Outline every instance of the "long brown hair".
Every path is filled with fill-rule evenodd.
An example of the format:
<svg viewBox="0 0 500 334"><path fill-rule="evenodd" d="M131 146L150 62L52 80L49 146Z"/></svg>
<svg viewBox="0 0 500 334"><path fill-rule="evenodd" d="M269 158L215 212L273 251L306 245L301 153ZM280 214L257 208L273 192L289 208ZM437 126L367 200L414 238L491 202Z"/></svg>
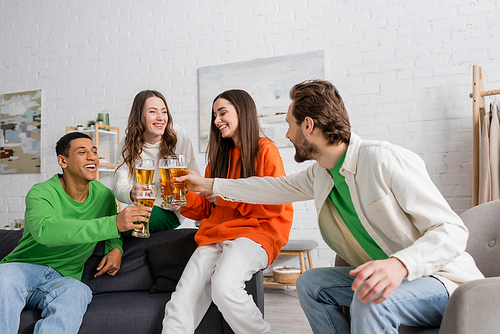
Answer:
<svg viewBox="0 0 500 334"><path fill-rule="evenodd" d="M214 105L215 101L221 98L227 100L235 107L238 117L238 122L241 146L240 151L241 151L240 158L237 163L233 168L236 169L239 164L240 168L240 178L246 178L252 176L257 176L256 156L259 150L260 128L258 121L256 105L253 99L246 91L233 89L226 91L217 96L213 101L212 108L212 120L207 153L210 172L210 177L227 178L229 171L229 164L231 160L234 148L234 141L230 138L223 138L220 131L215 124L215 120Z"/></svg>
<svg viewBox="0 0 500 334"><path fill-rule="evenodd" d="M335 145L342 142L349 143L351 132L349 117L342 99L338 91L334 85L327 81L323 80L311 80L297 84L290 90L290 97L293 102L292 114L300 126L305 117L311 117L316 127L320 128L329 145Z"/></svg>
<svg viewBox="0 0 500 334"><path fill-rule="evenodd" d="M163 100L167 111L168 119L167 123L160 146L160 155L165 158L169 155L174 154L177 141L177 137L175 132L173 129L173 122L165 97L157 91L151 90L145 90L138 93L134 98L129 117L127 127L125 131L125 141L121 154L123 158L123 162L119 167L126 163L129 169L129 177L132 177L135 166L135 160L139 158L142 152L142 149L145 142L144 135L145 129L145 125L143 121L143 110L146 100L151 97L157 97Z"/></svg>

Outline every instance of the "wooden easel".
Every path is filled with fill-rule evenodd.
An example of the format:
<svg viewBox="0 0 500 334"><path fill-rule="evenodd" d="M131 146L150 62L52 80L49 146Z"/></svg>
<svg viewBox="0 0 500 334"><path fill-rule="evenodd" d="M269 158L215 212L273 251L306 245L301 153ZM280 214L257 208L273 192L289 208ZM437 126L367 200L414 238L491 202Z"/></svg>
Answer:
<svg viewBox="0 0 500 334"><path fill-rule="evenodd" d="M482 124L485 113L485 96L500 94L500 89L484 91L484 87L481 67L477 65L473 65L473 92L469 95L473 100L473 195L473 206L478 205L479 189L479 163L480 157L479 158L480 149L479 151L480 143L480 129L482 129Z"/></svg>

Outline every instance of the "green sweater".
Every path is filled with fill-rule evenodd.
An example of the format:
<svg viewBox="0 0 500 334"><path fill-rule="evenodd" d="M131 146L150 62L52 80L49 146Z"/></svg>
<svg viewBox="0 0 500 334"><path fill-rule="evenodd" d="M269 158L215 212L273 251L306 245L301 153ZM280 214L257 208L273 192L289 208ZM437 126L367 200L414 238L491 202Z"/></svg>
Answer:
<svg viewBox="0 0 500 334"><path fill-rule="evenodd" d="M64 190L57 174L45 182L34 185L28 193L26 197L25 228L21 239L17 247L0 262L21 262L49 266L55 269L63 275L81 280L84 264L91 255L98 241L106 240L105 255L114 248L122 250L122 240L116 226L116 204L112 192L106 187L97 181L91 181L89 185L89 193L87 199L81 203L77 202L68 196Z"/></svg>

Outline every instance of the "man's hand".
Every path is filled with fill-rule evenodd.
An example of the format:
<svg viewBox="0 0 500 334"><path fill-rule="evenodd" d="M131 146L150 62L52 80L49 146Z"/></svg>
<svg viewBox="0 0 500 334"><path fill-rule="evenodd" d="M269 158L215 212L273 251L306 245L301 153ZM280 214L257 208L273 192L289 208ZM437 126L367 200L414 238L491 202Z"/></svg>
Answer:
<svg viewBox="0 0 500 334"><path fill-rule="evenodd" d="M205 178L191 171L187 171L190 173L187 175L176 178L176 181L179 182L188 181L187 186L188 190L200 193L202 195L209 195L213 194L213 186L214 178Z"/></svg>
<svg viewBox="0 0 500 334"><path fill-rule="evenodd" d="M357 276L352 285L352 290L354 291L359 290L356 296L363 302L367 303L372 300L383 291L383 293L378 298L373 301L374 304L379 304L386 300L395 289L400 285L402 281L408 274L408 270L402 262L396 258L388 258L390 259L383 260L371 261L359 266L355 269L350 271L349 274L353 276ZM360 290L359 288L363 284Z"/></svg>
<svg viewBox="0 0 500 334"><path fill-rule="evenodd" d="M137 206L129 206L120 212L116 217L116 224L119 232L123 232L134 229L138 229L142 228L143 224L134 224L134 222L147 222L149 217L153 208L141 206L135 207Z"/></svg>
<svg viewBox="0 0 500 334"><path fill-rule="evenodd" d="M97 273L93 277L98 277L105 273L111 276L113 276L117 273L120 268L121 264L122 252L118 248L114 248L107 254L103 257L97 268Z"/></svg>

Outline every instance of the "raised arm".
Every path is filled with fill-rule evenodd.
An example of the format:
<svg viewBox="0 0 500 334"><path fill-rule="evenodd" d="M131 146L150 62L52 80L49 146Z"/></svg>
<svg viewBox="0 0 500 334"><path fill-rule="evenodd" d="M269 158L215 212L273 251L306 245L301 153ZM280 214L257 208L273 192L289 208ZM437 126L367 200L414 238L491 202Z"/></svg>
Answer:
<svg viewBox="0 0 500 334"><path fill-rule="evenodd" d="M279 177L252 177L244 179L220 179L204 178L197 174L193 173L177 179L180 181L188 180L188 190L198 192L202 195L208 195L214 193L229 201L242 202L256 204L287 204L292 202L310 200L314 198L313 165L307 169L297 174Z"/></svg>
<svg viewBox="0 0 500 334"><path fill-rule="evenodd" d="M71 217L63 216L64 209L58 199L49 194L44 189L40 189L33 187L26 197L26 226L30 231L33 237L38 243L49 246L61 246L101 241L120 237L119 232L125 231L138 226L133 224L134 221L144 221L147 219L141 216L150 214L150 208L128 207L119 214L90 219L84 219L80 216L75 215ZM106 205L106 199L100 205Z"/></svg>
<svg viewBox="0 0 500 334"><path fill-rule="evenodd" d="M205 178L196 173L190 170L188 175L177 178L178 182L188 181L187 186L189 191L197 192L201 195L209 195L213 193L213 188L214 178Z"/></svg>

